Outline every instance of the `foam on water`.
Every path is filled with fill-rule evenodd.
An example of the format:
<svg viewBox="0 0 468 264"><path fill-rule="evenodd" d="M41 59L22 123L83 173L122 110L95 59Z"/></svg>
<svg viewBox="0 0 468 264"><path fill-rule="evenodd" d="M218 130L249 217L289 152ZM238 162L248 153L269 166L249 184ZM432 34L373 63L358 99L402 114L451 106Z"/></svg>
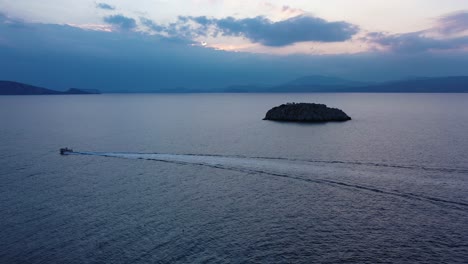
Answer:
<svg viewBox="0 0 468 264"><path fill-rule="evenodd" d="M437 180L430 177L425 181L426 191L428 186L433 185L429 189L435 192L420 192L417 184L412 181L412 170L418 170L429 175L447 172L458 173L466 173L468 169L460 168L453 168L429 167L405 165L395 165L379 163L362 162L328 161L302 160L298 159L260 157L232 156L193 154L134 153L120 152L74 152L70 155L82 155L164 162L186 165L205 166L220 169L237 171L249 174L260 174L319 184L325 184L337 187L370 192L382 195L389 195L396 196L401 198L429 202L443 206L451 206L457 209L466 209L468 202L463 199L464 193L454 193L456 183L447 188L453 188L451 197L438 197L436 190L440 189ZM371 173L378 174L378 176L369 178Z"/></svg>

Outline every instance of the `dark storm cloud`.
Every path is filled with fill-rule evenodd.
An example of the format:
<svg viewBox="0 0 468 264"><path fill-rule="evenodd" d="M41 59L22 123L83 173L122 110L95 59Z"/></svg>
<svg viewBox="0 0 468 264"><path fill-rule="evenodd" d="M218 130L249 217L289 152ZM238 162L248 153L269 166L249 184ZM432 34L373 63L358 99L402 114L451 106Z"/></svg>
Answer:
<svg viewBox="0 0 468 264"><path fill-rule="evenodd" d="M110 5L106 3L96 3L96 8L100 9L109 10L115 10L115 7Z"/></svg>
<svg viewBox="0 0 468 264"><path fill-rule="evenodd" d="M104 18L104 21L109 24L115 25L124 30L131 30L135 28L136 28L137 25L135 19L124 16L120 14L118 15L114 15L108 16Z"/></svg>
<svg viewBox="0 0 468 264"><path fill-rule="evenodd" d="M185 17L181 16L176 23L165 26L157 25L164 28L155 31L164 31L185 36L217 36L217 35L245 37L254 43L259 43L266 46L285 46L300 42L310 41L321 42L342 42L350 39L360 30L357 26L343 21L335 22L329 22L320 18L308 16L298 16L282 21L274 22L264 17L238 19L230 17L219 19L202 16L196 17Z"/></svg>

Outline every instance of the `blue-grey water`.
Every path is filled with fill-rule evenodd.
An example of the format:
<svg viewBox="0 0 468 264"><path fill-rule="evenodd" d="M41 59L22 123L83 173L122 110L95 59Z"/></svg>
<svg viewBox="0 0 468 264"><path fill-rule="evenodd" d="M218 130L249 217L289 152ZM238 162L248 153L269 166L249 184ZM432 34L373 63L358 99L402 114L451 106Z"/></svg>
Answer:
<svg viewBox="0 0 468 264"><path fill-rule="evenodd" d="M178 95L6 96L0 97L0 263L468 263L468 94L185 94ZM267 110L279 104L292 101L322 103L343 109L354 119L346 123L302 124L261 121ZM77 153L61 157L57 151L62 147L72 147Z"/></svg>

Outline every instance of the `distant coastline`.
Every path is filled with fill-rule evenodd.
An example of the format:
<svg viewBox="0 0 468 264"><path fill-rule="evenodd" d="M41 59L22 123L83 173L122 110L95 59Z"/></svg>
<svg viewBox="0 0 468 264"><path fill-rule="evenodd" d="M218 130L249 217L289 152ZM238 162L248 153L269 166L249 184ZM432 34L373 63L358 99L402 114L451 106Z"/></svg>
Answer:
<svg viewBox="0 0 468 264"><path fill-rule="evenodd" d="M59 91L41 87L31 85L12 81L0 81L0 95L76 95L83 94L81 95L88 94L100 94L100 90L89 90L85 89L71 88L66 91Z"/></svg>
<svg viewBox="0 0 468 264"><path fill-rule="evenodd" d="M273 86L256 86L242 85L229 87L224 91L233 93L252 92L283 93L374 93L468 93L468 76L427 77L423 77L383 82L368 83L352 81L334 77L320 76L305 76L284 84Z"/></svg>
<svg viewBox="0 0 468 264"><path fill-rule="evenodd" d="M171 88L164 88L156 90L145 90L141 88L133 91L129 90L123 91L104 91L107 93L210 93L468 93L468 76L426 77L422 77L416 78L374 83L353 81L334 77L314 75L312 76L305 76L283 84L273 86L259 85L234 85L223 88L215 89ZM0 81L0 95L60 95L83 94L99 94L102 92L95 89L93 90L72 88L66 91L59 91L13 81Z"/></svg>

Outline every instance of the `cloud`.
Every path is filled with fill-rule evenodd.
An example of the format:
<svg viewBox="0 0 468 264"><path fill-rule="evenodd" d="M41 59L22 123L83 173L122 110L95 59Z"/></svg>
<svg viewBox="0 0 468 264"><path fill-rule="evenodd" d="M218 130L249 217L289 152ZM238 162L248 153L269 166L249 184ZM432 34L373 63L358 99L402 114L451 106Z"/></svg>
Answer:
<svg viewBox="0 0 468 264"><path fill-rule="evenodd" d="M287 46L299 42L305 42L309 41L320 42L342 42L350 39L360 30L357 26L343 21L335 22L329 22L320 18L303 15L280 21L274 22L262 16L251 18L238 19L230 17L219 19L202 16L197 17L185 16L181 16L176 23L171 24L167 26L158 25L153 22L152 24L158 27L156 31L163 32L170 34L177 34L186 37L209 36L216 36L221 35L225 36L244 37L254 43L259 43L263 45L276 47Z"/></svg>
<svg viewBox="0 0 468 264"><path fill-rule="evenodd" d="M115 10L115 7L110 5L106 3L96 3L96 8L106 10Z"/></svg>
<svg viewBox="0 0 468 264"><path fill-rule="evenodd" d="M296 8L286 5L278 6L269 2L264 2L260 4L262 5L262 7L266 10L268 10L269 16L273 17L278 18L281 20L301 15L304 15L308 13L305 10Z"/></svg>
<svg viewBox="0 0 468 264"><path fill-rule="evenodd" d="M433 51L438 51L459 50L468 49L468 12L462 11L443 16L437 19L434 26L425 30L403 34L373 33L369 33L363 40L369 43L375 44L380 47L393 52L409 53Z"/></svg>
<svg viewBox="0 0 468 264"><path fill-rule="evenodd" d="M10 17L5 14L1 12L0 13L0 24L4 24L9 26L10 27L21 27L25 26L25 23L20 19Z"/></svg>
<svg viewBox="0 0 468 264"><path fill-rule="evenodd" d="M462 49L468 47L468 36L444 39L440 39L427 36L422 32L414 32L416 33L399 34L389 35L382 33L372 33L367 36L367 40L375 44L377 44L393 52L412 53L432 51L436 51Z"/></svg>
<svg viewBox="0 0 468 264"><path fill-rule="evenodd" d="M460 11L458 12L452 13L441 17L438 19L437 24L435 28L437 30L441 33L445 35L448 35L467 32L468 30L468 11Z"/></svg>
<svg viewBox="0 0 468 264"><path fill-rule="evenodd" d="M104 20L107 23L117 26L122 29L125 30L131 30L135 28L136 28L137 25L135 19L123 16L124 15L118 14L120 15L113 15L105 17Z"/></svg>
<svg viewBox="0 0 468 264"><path fill-rule="evenodd" d="M295 8L285 5L284 4L281 8L281 11L283 15L290 16L295 16L302 15L306 13L305 11L301 9Z"/></svg>
<svg viewBox="0 0 468 264"><path fill-rule="evenodd" d="M153 21L149 19L142 17L141 16L140 21L141 23L152 31L158 32L162 32L166 30L166 27L159 25Z"/></svg>
<svg viewBox="0 0 468 264"><path fill-rule="evenodd" d="M343 54L322 56L316 55L299 55L279 56L219 51L177 41L158 35L151 35L133 31L121 32L122 31L107 32L83 29L66 25L31 23L22 22L24 26L11 26L10 19L0 19L0 80L13 80L51 88L64 90L70 87L77 87L101 90L105 92L116 91L129 91L146 92L166 88L186 87L185 88L215 91L230 85L241 84L261 84L272 85L286 82L295 78L312 74L340 76L345 78L361 80L385 80L414 75L420 76L449 75L468 75L468 61L465 53L456 51L429 55L422 53L381 53Z"/></svg>

